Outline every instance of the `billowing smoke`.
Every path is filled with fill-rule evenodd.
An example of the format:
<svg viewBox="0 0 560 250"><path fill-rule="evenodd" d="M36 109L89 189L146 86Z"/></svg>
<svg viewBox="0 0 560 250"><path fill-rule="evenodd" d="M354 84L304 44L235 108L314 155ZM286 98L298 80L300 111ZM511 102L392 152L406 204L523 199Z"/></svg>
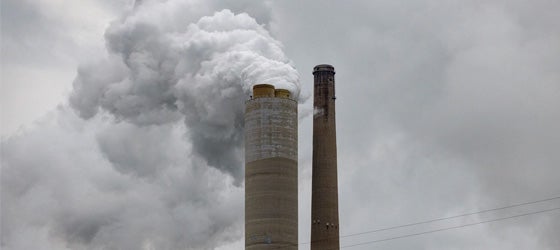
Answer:
<svg viewBox="0 0 560 250"><path fill-rule="evenodd" d="M171 123L159 126L139 126L129 123L116 123L108 116L98 116L87 121L77 117L69 108L60 108L36 124L36 129L3 141L2 174L2 249L213 249L221 245L238 239L242 234L242 229L243 189L233 185L232 177L206 165L203 159L194 155L188 142L184 137L186 128L182 122Z"/></svg>
<svg viewBox="0 0 560 250"><path fill-rule="evenodd" d="M33 127L2 141L2 196L1 249L213 249L232 242L240 243L243 226L242 152L244 103L249 97L252 85L259 83L270 83L289 90L299 99L299 75L283 52L281 44L272 37L264 27L247 14L224 10L213 13L200 1L138 1L130 12L110 25L106 32L107 55L79 68L70 99L70 107L63 105L36 123Z"/></svg>
<svg viewBox="0 0 560 250"><path fill-rule="evenodd" d="M212 166L233 175L238 181L241 176L242 155L241 151L244 101L249 97L251 86L257 83L270 83L290 90L295 97L299 96L299 75L282 51L281 44L270 36L266 30L247 14L235 14L228 10L219 11L213 15L200 18L197 22L174 27L157 22L162 20L144 14L141 7L138 11L111 25L106 34L110 57L98 64L82 67L74 83L74 91L70 99L72 105L83 118L90 118L102 110L110 113L119 119L141 126L163 124L183 119L189 129L188 133L195 151Z"/></svg>

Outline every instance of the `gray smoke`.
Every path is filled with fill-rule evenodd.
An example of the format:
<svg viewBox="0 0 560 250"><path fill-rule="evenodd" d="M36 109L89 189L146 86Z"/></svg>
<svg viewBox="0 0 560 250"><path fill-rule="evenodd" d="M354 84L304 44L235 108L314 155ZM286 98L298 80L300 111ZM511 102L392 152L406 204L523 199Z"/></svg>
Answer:
<svg viewBox="0 0 560 250"><path fill-rule="evenodd" d="M213 13L215 2L173 0L169 1L138 1L127 14L110 24L106 31L107 56L79 68L69 100L70 107L63 105L24 131L2 140L1 211L1 249L213 249L240 240L243 226L242 151L243 106L254 84L267 83L289 89L296 98L300 96L299 75L283 52L282 45L271 36L264 26L246 13L235 14L227 9ZM260 13L259 20L267 19L266 14Z"/></svg>
<svg viewBox="0 0 560 250"><path fill-rule="evenodd" d="M243 205L243 188L234 186L232 177L206 165L204 160L193 154L190 144L184 137L186 128L182 122L170 123L159 126L138 126L130 123L116 122L108 115L97 116L87 121L75 116L70 109L61 107L36 124L38 128L2 141L2 249L213 249L227 242L238 239L242 233L240 225Z"/></svg>
<svg viewBox="0 0 560 250"><path fill-rule="evenodd" d="M297 99L299 95L299 75L284 54L280 43L270 36L267 30L246 14L235 14L228 10L217 12L211 16L206 16L193 23L169 23L163 11L154 17L154 10L137 6L135 12L112 24L105 33L110 57L97 64L80 68L70 100L71 104L83 118L91 118L101 110L108 112L118 119L141 126L164 124L184 119L195 152L201 156L212 166L233 175L238 182L241 176L242 152L243 103L250 95L251 86L257 83L270 83L290 90Z"/></svg>

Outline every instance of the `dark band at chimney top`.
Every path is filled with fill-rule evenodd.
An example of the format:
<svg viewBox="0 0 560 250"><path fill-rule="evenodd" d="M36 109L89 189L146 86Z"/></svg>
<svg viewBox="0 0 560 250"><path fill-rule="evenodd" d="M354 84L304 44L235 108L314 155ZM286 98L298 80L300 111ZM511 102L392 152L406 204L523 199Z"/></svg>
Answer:
<svg viewBox="0 0 560 250"><path fill-rule="evenodd" d="M317 73L315 72L320 72L324 71L336 73L334 67L332 65L326 64L322 64L315 66L313 70L313 74Z"/></svg>

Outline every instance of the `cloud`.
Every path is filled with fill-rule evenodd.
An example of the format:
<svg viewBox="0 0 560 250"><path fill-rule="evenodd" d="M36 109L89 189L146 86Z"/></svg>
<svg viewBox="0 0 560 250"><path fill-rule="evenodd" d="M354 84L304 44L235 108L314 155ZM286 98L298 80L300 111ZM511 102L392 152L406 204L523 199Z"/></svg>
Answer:
<svg viewBox="0 0 560 250"><path fill-rule="evenodd" d="M243 190L241 185L243 170L242 155L244 101L249 98L252 85L259 83L270 83L290 90L295 97L299 96L299 75L283 52L281 43L274 39L262 25L245 13L235 14L227 9L205 15L206 11L186 8L205 4L193 1L144 1L110 25L105 34L108 53L79 67L69 99L70 107L63 104L29 128L2 140L2 249L213 249L238 240L242 236Z"/></svg>
<svg viewBox="0 0 560 250"><path fill-rule="evenodd" d="M266 80L300 92L302 118L299 125L300 201L300 243L309 240L311 157L311 104L305 98L312 90L312 69L315 64L332 63L336 68L341 235L552 197L560 193L558 165L559 93L560 35L557 31L559 4L551 1L425 1L419 2L377 1L330 2L318 1L236 1L142 0L109 25L104 35L107 51L80 67L72 88L71 107L62 107L26 130L2 140L2 248L13 249L177 249L242 249L242 172L240 115L252 84ZM354 249L512 249L558 249L558 221L556 214L550 213L362 246ZM345 245L493 218L557 206L558 201L399 230L342 239ZM32 15L42 22L59 12L42 10ZM32 40L53 40L51 31ZM30 44L33 48L44 48L48 54L50 46ZM10 38L23 37L10 32ZM2 2L3 7L16 2Z"/></svg>
<svg viewBox="0 0 560 250"><path fill-rule="evenodd" d="M242 161L241 154L244 100L249 97L252 85L259 83L270 83L290 90L295 97L299 96L299 75L282 51L282 45L251 17L246 14L235 14L227 9L201 18L193 23L173 22L165 19L166 11L158 12L140 5L135 12L112 24L106 32L107 45L111 53L109 58L98 63L80 68L70 100L71 104L83 118L90 118L100 110L107 111L119 119L142 126L166 123L184 119L195 151L212 166L235 176L238 181L242 174ZM155 8L173 5L174 1Z"/></svg>
<svg viewBox="0 0 560 250"><path fill-rule="evenodd" d="M2 141L2 247L8 249L121 249L211 249L241 236L240 223L243 204L243 188L233 186L233 178L208 166L203 159L194 155L190 145L184 136L187 129L181 121L160 126L138 126L129 123L115 122L108 114L84 121L67 108L60 108L35 124L35 129Z"/></svg>
<svg viewBox="0 0 560 250"><path fill-rule="evenodd" d="M558 81L560 76L553 68L558 67L560 36L550 25L559 19L552 13L560 9L557 3L538 1L531 4L521 1L434 2L364 1L326 5L319 1L307 1L303 3L282 2L273 5L272 33L285 44L287 53L302 70L309 69L300 80L305 83L313 82L310 71L315 64L330 63L336 68L337 98L337 117L342 235L406 223L535 199L557 196L560 190L556 180L560 160L554 152L560 145L554 128L560 126ZM544 236L544 232L558 232L558 224L543 225L542 220L553 220L555 214L544 214L538 218L474 229L471 235L460 232L420 237L355 248L368 250L373 247L397 249L508 249L509 244L499 242L504 238L513 239L530 248L558 249L555 239ZM347 243L371 240L384 235L371 234L361 238L347 238ZM302 165L304 176L300 186L310 185L309 165ZM302 226L300 238L308 238L309 229ZM310 123L303 122L299 128L310 133ZM300 147L311 147L310 141L301 140ZM517 225L529 229L508 232ZM302 91L310 91L312 86L304 83ZM299 211L309 211L310 207L302 207ZM300 217L307 217L310 212L304 212ZM300 222L309 222L310 218L304 218Z"/></svg>

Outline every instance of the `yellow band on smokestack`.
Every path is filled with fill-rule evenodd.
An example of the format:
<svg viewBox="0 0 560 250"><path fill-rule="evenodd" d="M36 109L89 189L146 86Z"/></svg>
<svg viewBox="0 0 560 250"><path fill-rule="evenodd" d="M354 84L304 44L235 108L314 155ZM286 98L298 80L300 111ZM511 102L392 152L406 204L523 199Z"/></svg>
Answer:
<svg viewBox="0 0 560 250"><path fill-rule="evenodd" d="M267 97L274 97L275 95L275 88L273 85L267 84L258 84L253 86L253 96L254 98Z"/></svg>
<svg viewBox="0 0 560 250"><path fill-rule="evenodd" d="M276 89L275 92L275 97L282 98L290 98L290 96L291 94L289 90L283 89Z"/></svg>

